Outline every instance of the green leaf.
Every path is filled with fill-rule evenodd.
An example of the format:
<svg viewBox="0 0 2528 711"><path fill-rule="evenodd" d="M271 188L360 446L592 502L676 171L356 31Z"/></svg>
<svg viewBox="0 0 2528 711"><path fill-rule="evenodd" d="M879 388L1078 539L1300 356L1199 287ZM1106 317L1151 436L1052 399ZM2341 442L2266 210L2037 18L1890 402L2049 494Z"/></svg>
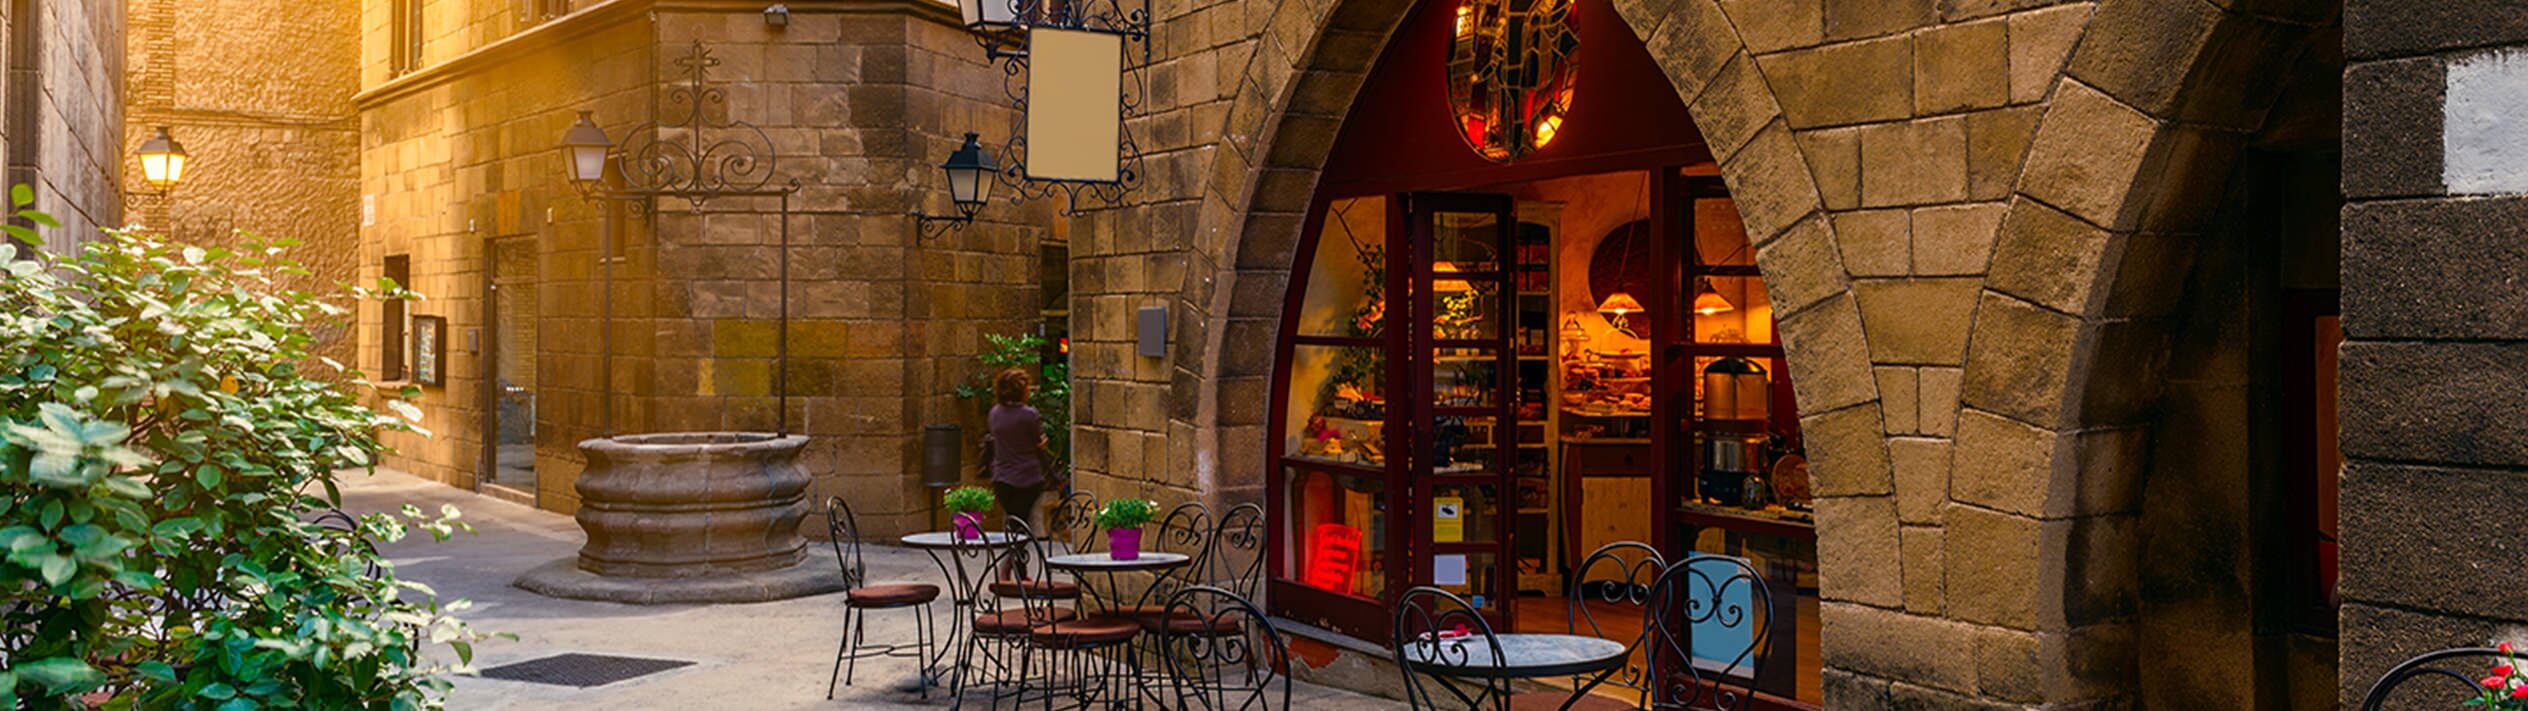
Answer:
<svg viewBox="0 0 2528 711"><path fill-rule="evenodd" d="M81 693L102 684L105 676L80 659L69 657L49 657L18 665L14 670L19 678L40 685L48 694L61 695Z"/></svg>
<svg viewBox="0 0 2528 711"><path fill-rule="evenodd" d="M177 680L173 667L165 662L156 660L147 660L137 665L136 670L143 678L164 683L173 683Z"/></svg>
<svg viewBox="0 0 2528 711"><path fill-rule="evenodd" d="M22 208L33 203L34 195L31 186L24 184L17 184L10 188L10 197L13 209Z"/></svg>
<svg viewBox="0 0 2528 711"><path fill-rule="evenodd" d="M76 572L77 564L74 559L54 553L44 553L36 556L41 576L48 585L60 585L71 578Z"/></svg>
<svg viewBox="0 0 2528 711"><path fill-rule="evenodd" d="M207 698L216 699L230 699L236 696L236 690L226 683L215 682L204 687L198 691L197 695Z"/></svg>

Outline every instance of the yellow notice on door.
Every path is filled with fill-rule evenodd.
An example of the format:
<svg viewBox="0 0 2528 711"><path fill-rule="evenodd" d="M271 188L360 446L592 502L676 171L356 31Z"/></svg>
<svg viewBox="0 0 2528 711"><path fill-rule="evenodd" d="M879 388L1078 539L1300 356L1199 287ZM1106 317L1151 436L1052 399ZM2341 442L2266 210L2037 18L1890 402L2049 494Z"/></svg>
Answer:
<svg viewBox="0 0 2528 711"><path fill-rule="evenodd" d="M1464 501L1462 497L1434 497L1434 523L1433 540L1437 543L1457 543L1464 541Z"/></svg>

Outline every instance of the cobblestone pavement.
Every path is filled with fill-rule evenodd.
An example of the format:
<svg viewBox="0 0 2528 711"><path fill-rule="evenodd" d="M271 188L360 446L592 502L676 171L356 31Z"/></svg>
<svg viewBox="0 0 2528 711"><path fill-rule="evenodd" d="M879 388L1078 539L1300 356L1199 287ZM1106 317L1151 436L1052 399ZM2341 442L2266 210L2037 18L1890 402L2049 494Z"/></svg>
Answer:
<svg viewBox="0 0 2528 711"><path fill-rule="evenodd" d="M526 569L573 554L584 539L572 518L490 498L396 472L375 474L350 473L345 476L345 508L357 513L391 510L409 502L434 511L440 503L455 503L477 531L440 544L420 535L387 548L402 577L432 585L444 599L470 599L475 606L462 616L482 631L514 633L516 640L495 639L478 646L476 662L481 669L569 652L681 660L693 665L587 689L470 677L458 677L448 706L453 709L793 709L944 709L951 705L945 690L933 689L927 702L914 694L915 665L908 659L861 660L854 686L841 689L833 702L823 698L839 631L839 594L762 604L643 606L550 599L512 587L509 582ZM873 579L935 581L940 574L925 554L875 545L866 550ZM1403 707L1390 701L1300 684L1292 707L1304 709L1378 709ZM870 614L869 639L912 639L911 612ZM986 708L979 694L966 707Z"/></svg>

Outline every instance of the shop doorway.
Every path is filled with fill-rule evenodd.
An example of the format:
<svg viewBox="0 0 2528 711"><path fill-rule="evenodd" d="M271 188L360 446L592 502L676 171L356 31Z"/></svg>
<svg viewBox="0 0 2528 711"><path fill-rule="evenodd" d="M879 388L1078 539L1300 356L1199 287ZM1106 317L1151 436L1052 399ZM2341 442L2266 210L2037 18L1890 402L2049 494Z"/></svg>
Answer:
<svg viewBox="0 0 2528 711"><path fill-rule="evenodd" d="M485 383L482 432L485 443L479 488L485 492L535 506L538 487L536 475L537 334L539 255L534 237L496 239L490 243L486 274Z"/></svg>

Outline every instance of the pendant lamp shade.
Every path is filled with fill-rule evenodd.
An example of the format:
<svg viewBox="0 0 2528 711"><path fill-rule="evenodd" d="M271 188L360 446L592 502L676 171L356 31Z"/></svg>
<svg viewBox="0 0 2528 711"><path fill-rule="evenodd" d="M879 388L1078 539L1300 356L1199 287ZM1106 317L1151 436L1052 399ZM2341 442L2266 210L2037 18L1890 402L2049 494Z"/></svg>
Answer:
<svg viewBox="0 0 2528 711"><path fill-rule="evenodd" d="M1692 308L1699 315L1711 315L1731 311L1737 307L1716 291L1708 279L1701 281Z"/></svg>
<svg viewBox="0 0 2528 711"><path fill-rule="evenodd" d="M1622 317L1637 313L1641 313L1645 310L1641 302L1627 292L1618 291L1608 296L1599 306L1598 310L1601 314L1611 317Z"/></svg>

